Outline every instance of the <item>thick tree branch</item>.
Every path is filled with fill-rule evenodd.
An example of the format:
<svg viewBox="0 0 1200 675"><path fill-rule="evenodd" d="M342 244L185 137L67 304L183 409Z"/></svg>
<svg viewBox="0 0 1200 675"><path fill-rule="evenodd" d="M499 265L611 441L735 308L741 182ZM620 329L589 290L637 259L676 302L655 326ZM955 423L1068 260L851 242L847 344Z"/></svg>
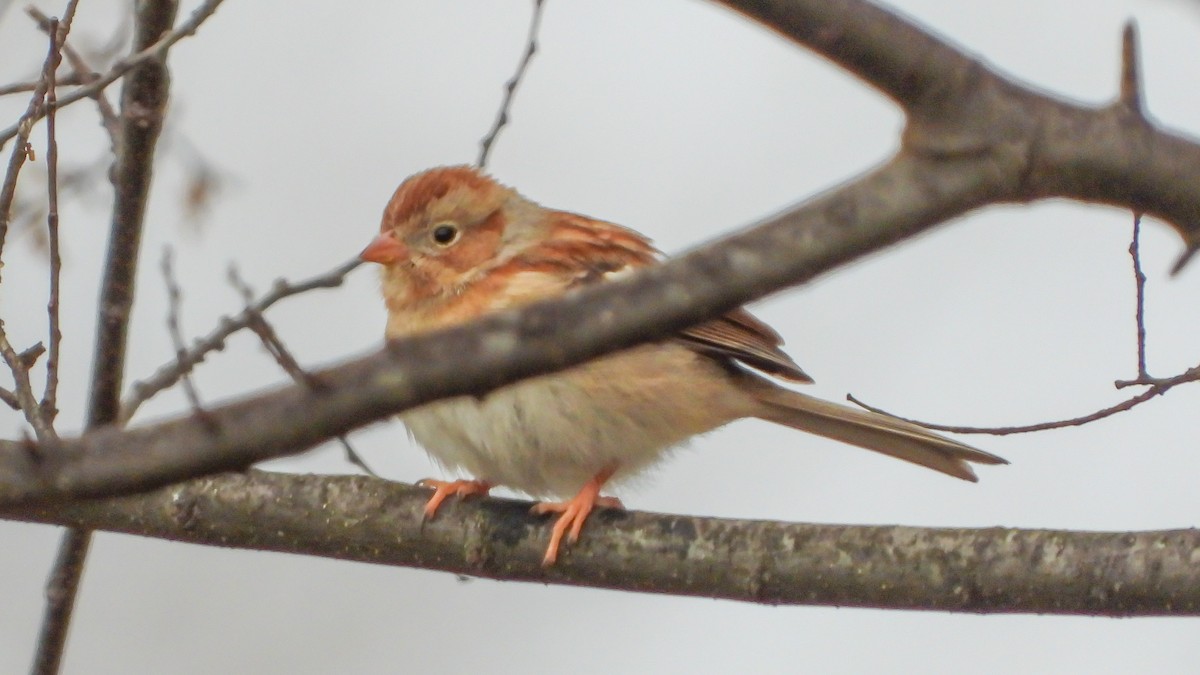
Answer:
<svg viewBox="0 0 1200 675"><path fill-rule="evenodd" d="M145 61L131 70L123 87L121 105L121 127L113 177L115 191L112 224L101 291L96 353L94 357L88 427L109 424L117 419L124 368L125 348L144 218L153 168L154 153L161 128L169 91L169 72L163 59ZM138 13L135 43L136 51L155 44L170 30L177 8L177 2L161 1L145 4Z"/></svg>
<svg viewBox="0 0 1200 675"><path fill-rule="evenodd" d="M750 521L605 510L595 513L581 542L566 549L557 566L545 569L540 563L548 531L546 520L528 514L528 502L488 499L447 504L432 521L421 523L427 490L366 477L294 475L253 472L205 478L139 496L6 512L15 519L118 531L201 544L307 554L356 561L444 570L480 577L670 593L763 603L879 607L975 612L1025 612L1122 616L1200 614L1200 566L1194 565L1200 530L1123 533L1007 529L928 529L894 526L849 526Z"/></svg>
<svg viewBox="0 0 1200 675"><path fill-rule="evenodd" d="M905 151L947 160L974 158L995 162L995 173L978 175L1005 194L996 201L1027 201L1050 197L1062 197L1123 207L1155 216L1176 228L1187 245L1181 264L1200 243L1200 204L1195 187L1200 179L1200 147L1193 141L1159 130L1117 95L1112 106L1096 108L1074 105L1020 85L899 16L862 0L717 0L839 64L892 99L905 110L909 121L903 138Z"/></svg>
<svg viewBox="0 0 1200 675"><path fill-rule="evenodd" d="M574 364L602 353L665 336L695 322L814 276L983 204L1011 199L1026 167L1008 155L929 156L904 151L881 168L829 194L770 219L752 231L736 235L621 282L586 289L566 300L534 305L520 312L492 316L470 326L395 343L380 353L316 375L329 386L319 392L288 389L208 411L220 432L197 420L184 419L122 433L108 428L46 451L39 467L30 466L25 452L1 453L0 499L15 501L106 495L152 487L206 472L230 469L301 450L411 406L449 396L482 393L510 381ZM1191 197L1200 206L1200 193Z"/></svg>

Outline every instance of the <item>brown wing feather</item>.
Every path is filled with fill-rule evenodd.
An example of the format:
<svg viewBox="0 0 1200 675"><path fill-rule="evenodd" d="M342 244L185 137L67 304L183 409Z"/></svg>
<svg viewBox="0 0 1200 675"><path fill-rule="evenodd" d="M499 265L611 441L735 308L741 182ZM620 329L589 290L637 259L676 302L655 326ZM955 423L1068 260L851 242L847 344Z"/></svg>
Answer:
<svg viewBox="0 0 1200 675"><path fill-rule="evenodd" d="M649 266L658 263L659 253L647 239L634 231L614 224L564 212L556 212L554 219L554 237L522 255L520 264L527 266L546 264L571 268L577 275L573 285L597 282L625 269ZM682 331L676 339L699 352L716 357L734 360L771 375L796 382L808 383L813 381L780 347L783 343L781 336L742 307L718 318Z"/></svg>
<svg viewBox="0 0 1200 675"><path fill-rule="evenodd" d="M684 330L677 339L698 351L739 361L753 368L781 378L797 382L810 383L814 381L780 347L783 343L781 336L769 326L743 308L739 308L717 319Z"/></svg>

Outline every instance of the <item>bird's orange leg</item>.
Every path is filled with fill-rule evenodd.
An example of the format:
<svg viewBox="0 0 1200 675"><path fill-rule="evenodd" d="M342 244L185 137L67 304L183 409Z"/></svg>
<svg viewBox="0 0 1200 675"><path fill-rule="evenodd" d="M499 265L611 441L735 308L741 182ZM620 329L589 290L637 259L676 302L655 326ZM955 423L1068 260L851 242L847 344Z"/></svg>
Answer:
<svg viewBox="0 0 1200 675"><path fill-rule="evenodd" d="M444 481L433 479L422 479L415 484L420 487L432 488L435 492L424 507L424 517L428 519L433 517L440 506L449 496L465 497L473 495L487 495L492 486L489 482L477 480L462 480Z"/></svg>
<svg viewBox="0 0 1200 675"><path fill-rule="evenodd" d="M563 536L569 531L568 540L571 544L577 541L584 523L595 506L624 509L623 504L616 497L604 497L599 495L600 490L617 469L613 466L598 473L584 485L575 497L565 502L541 502L532 506L531 513L539 515L554 513L560 514L553 527L550 541L543 560L543 566L553 565L556 561Z"/></svg>

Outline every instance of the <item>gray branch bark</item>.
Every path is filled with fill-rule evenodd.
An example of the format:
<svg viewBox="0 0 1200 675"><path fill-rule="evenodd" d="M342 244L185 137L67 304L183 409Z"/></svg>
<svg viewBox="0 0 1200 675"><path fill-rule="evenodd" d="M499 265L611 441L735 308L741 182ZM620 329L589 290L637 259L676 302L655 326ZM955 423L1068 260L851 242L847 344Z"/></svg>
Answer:
<svg viewBox="0 0 1200 675"><path fill-rule="evenodd" d="M493 499L447 503L434 520L422 523L422 509L430 491L368 477L277 474L255 471L204 478L138 496L2 511L8 518L130 533L198 544L307 554L354 561L442 570L480 577L721 598L758 603L902 608L983 613L1025 612L1122 616L1200 614L1200 530L1129 533L1007 529L931 529L896 526L846 526L738 520L603 510L593 515L579 543L568 548L552 569L540 565L549 528L545 519L529 515L527 502Z"/></svg>

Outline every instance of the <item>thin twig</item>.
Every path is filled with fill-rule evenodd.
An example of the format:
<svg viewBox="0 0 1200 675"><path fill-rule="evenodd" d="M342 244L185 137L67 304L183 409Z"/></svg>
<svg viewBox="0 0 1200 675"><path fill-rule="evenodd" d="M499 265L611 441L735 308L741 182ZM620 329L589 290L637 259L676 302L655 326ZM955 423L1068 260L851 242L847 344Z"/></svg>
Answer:
<svg viewBox="0 0 1200 675"><path fill-rule="evenodd" d="M20 355L15 352L0 321L0 353L13 374L15 387L14 394L27 421L40 441L56 440L57 435L53 428L55 387L57 383L58 347L61 335L58 330L58 277L55 262L57 251L57 203L52 201L53 220L49 224L52 240L50 295L48 306L50 314L50 351L47 361L47 392L49 403L45 397L40 404L34 394L29 371L42 350L40 344ZM28 120L44 106L43 101L48 91L54 92L55 72L61 60L60 47L70 29L78 0L69 0L61 24L56 20L52 21L53 27L49 32L49 47L43 66L41 80L22 120ZM32 126L31 121L23 125L22 139L14 149L0 199L0 249L2 249L18 175L27 155L25 149ZM48 127L50 172L55 171L57 154L52 117ZM56 201L56 194L52 189L50 198Z"/></svg>
<svg viewBox="0 0 1200 675"><path fill-rule="evenodd" d="M1131 242L1128 250L1131 257L1135 281L1136 303L1137 377L1132 380L1118 380L1113 384L1119 389L1131 386L1150 386L1148 390L1122 402L1080 417L1020 426L996 427L981 427L938 424L902 417L865 403L850 394L847 399L868 410L910 422L929 429L954 433L1002 435L1033 432L1087 424L1133 408L1162 394L1176 385L1200 379L1200 365L1172 378L1156 378L1148 375L1146 361L1146 333L1144 317L1146 277L1141 267L1140 254L1140 230L1142 213L1135 210ZM1121 61L1121 75L1119 101L1132 114L1144 120L1136 27L1131 20L1126 24L1123 34Z"/></svg>
<svg viewBox="0 0 1200 675"><path fill-rule="evenodd" d="M527 41L527 47L512 78L505 85L505 93L499 110L492 127L481 141L481 148L476 164L481 168L485 168L488 160L490 151L500 132L509 120L509 111L517 88L523 79L532 58L537 50L537 37L544 4L544 0L532 0L534 4Z"/></svg>
<svg viewBox="0 0 1200 675"><path fill-rule="evenodd" d="M1119 101L1126 111L1143 122L1147 122L1144 114L1143 97L1139 63L1139 49L1135 22L1131 20L1125 24L1122 36L1121 67L1121 76L1119 90ZM1136 308L1135 312L1137 348L1137 377L1129 383L1152 383L1153 378L1147 373L1146 356L1146 333L1144 319L1145 287L1146 277L1141 267L1140 254L1140 230L1142 213L1135 211L1131 242L1128 250L1132 260L1136 294Z"/></svg>
<svg viewBox="0 0 1200 675"><path fill-rule="evenodd" d="M48 193L47 226L49 257L49 289L47 306L48 322L48 351L46 365L46 379L40 406L47 425L52 426L57 415L57 392L59 381L59 358L62 335L60 325L60 284L62 263L60 248L58 198L58 147L56 135L56 112L54 108L56 97L56 67L49 70L46 97L48 111L46 118L47 146L47 187ZM58 19L49 19L46 32L51 38L52 50L56 44L59 29ZM62 39L65 44L65 32Z"/></svg>
<svg viewBox="0 0 1200 675"><path fill-rule="evenodd" d="M207 18L213 14L223 0L207 0L175 29L163 35L159 40L143 49L117 62L105 73L89 84L79 88L60 98L57 105L60 109L86 98L90 98L136 67L148 62L161 59L171 47L180 40L193 34ZM13 138L19 136L21 122L0 132L0 147ZM44 111L38 111L31 118L31 122L39 120L44 115Z"/></svg>
<svg viewBox="0 0 1200 675"><path fill-rule="evenodd" d="M176 354L176 360L182 359L186 351L186 347L180 321L180 312L182 301L182 293L179 285L175 278L173 269L171 248L167 245L163 251L161 262L161 269L168 295L168 303L167 326ZM180 376L181 384L188 400L194 412L203 415L204 408L196 388L189 373L185 372Z"/></svg>
<svg viewBox="0 0 1200 675"><path fill-rule="evenodd" d="M1140 259L1140 245L1141 213L1134 213L1133 230L1129 251L1131 257L1135 282L1136 302L1135 312L1137 351L1137 381L1147 382L1152 379L1147 371L1146 350L1146 332L1144 316L1146 276L1143 271Z"/></svg>
<svg viewBox="0 0 1200 675"><path fill-rule="evenodd" d="M291 283L281 279L274 284L272 290L234 317L226 317L207 335L196 340L183 355L160 367L150 376L132 384L129 396L122 402L119 422L124 424L131 418L140 406L155 395L177 383L184 374L189 373L211 353L223 349L227 338L238 331L249 327L256 314L260 315L280 300L316 289L340 287L348 273L363 263L356 258L330 271L297 283Z"/></svg>
<svg viewBox="0 0 1200 675"><path fill-rule="evenodd" d="M0 356L8 366L14 378L14 395L19 409L39 440L52 439L56 437L53 430L47 422L33 390L29 372L32 365L32 355L35 359L37 354L28 350L19 354L11 344L0 320Z"/></svg>
<svg viewBox="0 0 1200 675"><path fill-rule="evenodd" d="M51 71L56 69L61 59L59 50L61 46L60 39L64 39L70 28L78 0L69 0L57 36L50 39L51 47L43 64L41 75L27 108L15 125L5 132L0 148L11 138L16 138L3 183L0 187L0 257L1 259L9 225L11 209L15 195L18 176L24 163L33 153L28 140L34 123L45 115L44 101L47 89L52 79Z"/></svg>
<svg viewBox="0 0 1200 675"><path fill-rule="evenodd" d="M98 80L101 76L87 62L81 54L69 42L63 42L62 47L62 52L69 62L74 72L69 76L72 84L90 84ZM115 152L119 129L119 117L103 90L99 90L90 96L95 100L102 119L102 124L108 133L113 151ZM27 13L36 21L41 29L46 31L51 19L35 7L30 6L26 8ZM48 112L53 111L57 103L54 98L49 98L48 103Z"/></svg>
<svg viewBox="0 0 1200 675"><path fill-rule="evenodd" d="M1033 432L1087 424L1133 408L1162 394L1175 386L1200 379L1200 365L1172 378L1154 378L1147 373L1146 356L1146 333L1144 317L1146 277L1140 262L1140 231L1142 214L1135 211L1131 242L1128 250L1131 257L1135 281L1136 303L1137 377L1132 380L1117 380L1114 385L1118 389L1136 385L1149 386L1148 390L1122 402L1086 415L1073 418L1020 426L996 427L981 427L938 424L902 417L865 403L850 394L847 399L868 410L914 423L928 429L956 433L1002 435ZM1119 100L1130 113L1144 119L1138 60L1137 33L1131 20L1126 26L1123 34L1122 71Z"/></svg>
<svg viewBox="0 0 1200 675"><path fill-rule="evenodd" d="M321 383L302 368L296 359L282 343L277 333L261 313L253 309L255 291L241 276L235 264L230 264L227 273L228 281L242 297L249 320L248 328L257 334L263 345L286 373L298 382L315 389L321 389Z"/></svg>
<svg viewBox="0 0 1200 675"><path fill-rule="evenodd" d="M41 80L32 80L34 81L20 82L4 85L0 85L0 96L4 96L21 93L32 92L36 90ZM77 72L56 79L56 86L60 87L65 86L75 86L89 83L91 80Z"/></svg>
<svg viewBox="0 0 1200 675"><path fill-rule="evenodd" d="M1196 366L1174 377L1155 380L1149 389L1137 395L1119 403L1079 417L1020 426L988 427L949 425L918 420L897 415L866 403L848 393L847 399L864 409L918 425L931 430L965 434L1007 435L1056 429L1087 424L1131 409L1156 397L1181 384L1200 380L1200 366Z"/></svg>
<svg viewBox="0 0 1200 675"><path fill-rule="evenodd" d="M241 277L235 265L230 265L228 273L229 281L242 296L245 304L244 314L248 319L247 327L257 335L264 347L285 372L295 381L312 389L322 389L325 385L302 367L282 342L277 333L260 311L254 307L254 291ZM350 443L345 435L338 435L336 439L342 447L348 461L358 467L369 475L379 477Z"/></svg>

